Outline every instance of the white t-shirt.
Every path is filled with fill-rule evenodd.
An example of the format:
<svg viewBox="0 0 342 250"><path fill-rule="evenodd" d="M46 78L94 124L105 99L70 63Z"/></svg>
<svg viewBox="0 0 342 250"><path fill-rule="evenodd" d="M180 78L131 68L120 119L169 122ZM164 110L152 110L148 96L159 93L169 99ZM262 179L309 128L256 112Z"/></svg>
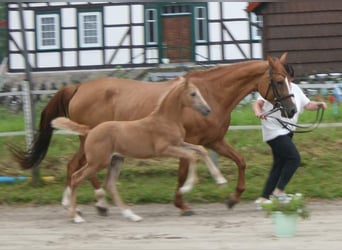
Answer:
<svg viewBox="0 0 342 250"><path fill-rule="evenodd" d="M297 111L293 118L286 118L281 116L281 112L279 110L276 112L270 115L290 123L297 124L298 118L300 113L304 112L304 106L306 106L310 101L303 92L300 87L293 83L291 83L291 93L294 94L294 101L297 107ZM275 119L271 118L267 118L266 120L263 119L261 120L263 141L268 141L275 138L280 135L284 135L289 133L289 130L285 128ZM263 96L259 95L258 100L263 100L264 104L262 108L262 112L270 111L273 107L273 105L262 97ZM289 126L288 128L293 131L296 128L293 126Z"/></svg>

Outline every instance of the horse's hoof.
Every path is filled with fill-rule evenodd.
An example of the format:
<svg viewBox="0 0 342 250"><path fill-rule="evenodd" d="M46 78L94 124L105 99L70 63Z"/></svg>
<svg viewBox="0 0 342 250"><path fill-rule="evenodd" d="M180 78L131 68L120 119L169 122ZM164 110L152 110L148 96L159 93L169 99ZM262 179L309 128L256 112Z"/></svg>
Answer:
<svg viewBox="0 0 342 250"><path fill-rule="evenodd" d="M226 200L226 204L229 209L232 209L238 202L230 197Z"/></svg>
<svg viewBox="0 0 342 250"><path fill-rule="evenodd" d="M181 216L189 216L196 215L194 214L196 213L191 210L185 210L187 211L182 211Z"/></svg>
<svg viewBox="0 0 342 250"><path fill-rule="evenodd" d="M108 208L104 207L96 206L97 211L100 216L108 216Z"/></svg>

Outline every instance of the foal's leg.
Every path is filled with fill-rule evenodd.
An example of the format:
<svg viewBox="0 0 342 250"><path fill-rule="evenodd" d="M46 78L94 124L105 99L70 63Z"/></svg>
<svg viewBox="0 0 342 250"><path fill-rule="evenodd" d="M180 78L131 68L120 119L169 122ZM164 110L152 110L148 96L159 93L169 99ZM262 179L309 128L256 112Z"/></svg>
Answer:
<svg viewBox="0 0 342 250"><path fill-rule="evenodd" d="M90 176L96 174L96 168L94 168L88 165L88 162L87 164L73 174L71 178L71 196L70 213L73 219L73 222L77 223L81 223L85 221L77 211L77 205L76 207L77 199L76 195L77 189L83 180L84 180Z"/></svg>
<svg viewBox="0 0 342 250"><path fill-rule="evenodd" d="M111 164L109 167L108 172L106 177L105 186L106 190L110 193L115 204L115 205L119 207L123 216L133 221L140 221L143 219L142 218L134 213L122 200L117 189L117 181L120 174L120 172L121 166L123 162L123 158L119 156L113 156Z"/></svg>
<svg viewBox="0 0 342 250"><path fill-rule="evenodd" d="M164 156L168 156L180 158L186 158L189 163L189 170L187 174L187 176L183 185L179 189L181 193L185 193L190 191L197 180L196 165L196 159L195 152L187 149L183 146L179 147L175 146L169 146L163 153Z"/></svg>
<svg viewBox="0 0 342 250"><path fill-rule="evenodd" d="M184 141L184 146L188 149L195 151L204 162L205 162L208 169L212 176L218 184L225 184L228 182L227 181L220 171L209 156L207 151L203 146L186 143Z"/></svg>
<svg viewBox="0 0 342 250"><path fill-rule="evenodd" d="M68 164L67 169L67 186L64 191L63 193L62 204L65 208L68 208L70 204L71 184L71 178L73 174L83 166L86 164L86 161L83 148L84 146L84 138L80 136L80 146L78 150L71 160ZM108 204L105 196L105 192L101 187L100 183L96 177L97 176L93 176L89 178L89 179L95 189L95 196L97 201L95 205L99 214L99 215L106 216L108 213Z"/></svg>

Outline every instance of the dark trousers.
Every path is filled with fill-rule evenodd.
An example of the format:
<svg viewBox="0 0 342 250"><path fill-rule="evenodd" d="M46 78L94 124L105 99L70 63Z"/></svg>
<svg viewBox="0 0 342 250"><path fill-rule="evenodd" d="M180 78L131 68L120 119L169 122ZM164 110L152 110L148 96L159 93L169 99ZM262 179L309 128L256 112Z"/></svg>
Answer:
<svg viewBox="0 0 342 250"><path fill-rule="evenodd" d="M297 169L300 164L300 155L295 145L292 140L293 133L290 134L279 136L274 139L267 141L268 145L271 147L273 156L273 164L266 182L262 196L263 197L268 199L274 190L276 188L284 190L286 186Z"/></svg>

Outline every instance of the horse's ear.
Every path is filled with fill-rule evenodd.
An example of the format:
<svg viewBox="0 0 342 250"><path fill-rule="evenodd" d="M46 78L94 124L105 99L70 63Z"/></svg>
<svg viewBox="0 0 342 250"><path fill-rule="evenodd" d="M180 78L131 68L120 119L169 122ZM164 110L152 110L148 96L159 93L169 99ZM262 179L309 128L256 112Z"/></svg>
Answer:
<svg viewBox="0 0 342 250"><path fill-rule="evenodd" d="M269 56L267 58L270 66L273 68L274 66L275 61L274 61L273 57Z"/></svg>
<svg viewBox="0 0 342 250"><path fill-rule="evenodd" d="M178 76L177 79L177 80L180 84L184 83L187 87L188 84L188 81L183 77L182 76Z"/></svg>
<svg viewBox="0 0 342 250"><path fill-rule="evenodd" d="M287 63L286 62L287 57L288 53L289 52L284 52L280 58L280 62L283 64Z"/></svg>

